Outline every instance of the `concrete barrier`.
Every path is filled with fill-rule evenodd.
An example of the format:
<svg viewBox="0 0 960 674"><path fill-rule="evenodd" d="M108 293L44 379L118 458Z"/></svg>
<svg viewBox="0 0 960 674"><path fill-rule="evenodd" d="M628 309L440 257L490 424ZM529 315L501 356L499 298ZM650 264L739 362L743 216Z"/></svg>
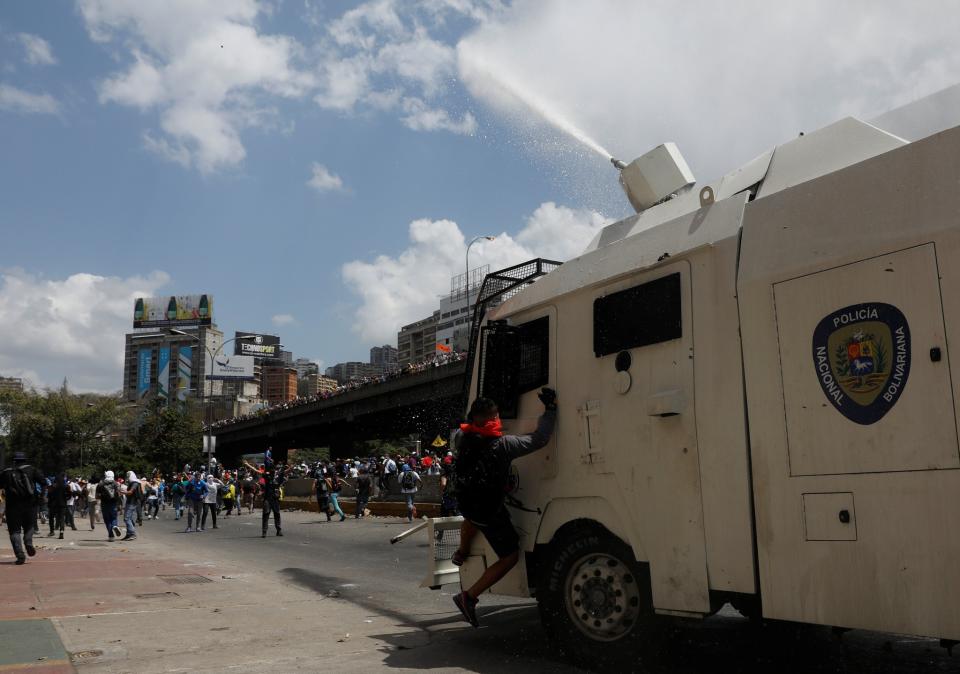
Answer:
<svg viewBox="0 0 960 674"><path fill-rule="evenodd" d="M417 501L436 503L440 503L440 494L439 475L421 475L421 487L416 496ZM313 489L314 480L306 478L289 479L284 486L284 495L292 497L312 498L314 494ZM381 495L376 485L376 477L373 477L374 485L373 493L377 499L385 501L406 501L401 493L397 478L392 480L387 495ZM356 493L354 487L349 483L355 483L354 479L343 480L341 498L354 497Z"/></svg>
<svg viewBox="0 0 960 674"><path fill-rule="evenodd" d="M367 507L374 516L404 517L408 516L405 502L399 501L370 501ZM293 509L311 512L319 512L316 498L292 497L285 496L281 503L281 508L288 509ZM417 516L440 517L440 507L438 503L416 502ZM340 498L339 502L342 510L347 517L354 517L356 504L354 498ZM258 499L257 507L260 507Z"/></svg>

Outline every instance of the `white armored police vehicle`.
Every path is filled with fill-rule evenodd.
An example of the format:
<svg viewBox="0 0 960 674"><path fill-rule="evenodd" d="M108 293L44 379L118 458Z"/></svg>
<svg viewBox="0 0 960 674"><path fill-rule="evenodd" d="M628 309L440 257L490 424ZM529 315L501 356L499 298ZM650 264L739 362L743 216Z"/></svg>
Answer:
<svg viewBox="0 0 960 674"><path fill-rule="evenodd" d="M468 397L487 396L499 402L505 433L529 433L542 409L536 394L544 384L559 391L558 429L547 448L516 461L518 482L511 516L521 536L522 562L492 590L496 593L536 597L547 631L586 657L633 643L656 616L706 617L728 601L746 614L777 620L960 639L960 452L957 417L960 383L948 343L960 341L960 126L910 141L875 124L847 118L777 147L717 181L698 186L675 146L665 145L621 168L621 181L638 214L604 228L583 255L546 273L549 263L537 261L487 277L478 312ZM479 535L459 579L468 588L496 557ZM453 570L438 563L436 580Z"/></svg>

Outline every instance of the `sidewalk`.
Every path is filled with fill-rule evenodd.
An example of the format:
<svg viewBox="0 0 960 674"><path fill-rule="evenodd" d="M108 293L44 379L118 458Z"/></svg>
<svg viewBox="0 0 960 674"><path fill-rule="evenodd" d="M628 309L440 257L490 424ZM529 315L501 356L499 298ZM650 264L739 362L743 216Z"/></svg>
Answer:
<svg viewBox="0 0 960 674"><path fill-rule="evenodd" d="M134 543L106 543L99 531L68 531L66 540L35 538L38 555L18 567L8 546L0 556L0 672L58 673L67 672L243 672L330 671L341 669L372 671L382 667L384 637L422 642L423 636L404 624L384 624L383 618L353 604L333 599L282 581L273 573L249 572L239 565L211 562L204 553L205 536L152 534L148 523ZM187 553L196 557L189 561L179 558Z"/></svg>

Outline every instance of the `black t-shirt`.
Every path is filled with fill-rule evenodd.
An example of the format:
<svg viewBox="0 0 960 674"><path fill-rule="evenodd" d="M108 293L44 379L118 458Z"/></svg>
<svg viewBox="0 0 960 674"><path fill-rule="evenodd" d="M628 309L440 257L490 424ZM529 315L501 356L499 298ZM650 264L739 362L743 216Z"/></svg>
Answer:
<svg viewBox="0 0 960 674"><path fill-rule="evenodd" d="M265 498L279 498L279 490L286 480L282 472L279 472L274 469L264 470L262 474L264 481L263 489Z"/></svg>
<svg viewBox="0 0 960 674"><path fill-rule="evenodd" d="M362 475L357 478L357 489L358 495L364 497L368 496L372 486L372 479L367 475Z"/></svg>

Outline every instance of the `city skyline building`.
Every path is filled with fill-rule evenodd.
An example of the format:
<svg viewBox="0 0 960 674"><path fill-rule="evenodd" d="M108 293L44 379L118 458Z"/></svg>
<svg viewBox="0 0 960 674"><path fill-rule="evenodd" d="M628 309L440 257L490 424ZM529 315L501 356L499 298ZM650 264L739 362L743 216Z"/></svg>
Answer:
<svg viewBox="0 0 960 674"><path fill-rule="evenodd" d="M6 377L0 376L0 391L6 391L23 392L24 388L22 378Z"/></svg>
<svg viewBox="0 0 960 674"><path fill-rule="evenodd" d="M282 364L266 364L262 365L261 386L261 396L268 404L273 405L294 400L297 396L297 370Z"/></svg>
<svg viewBox="0 0 960 674"><path fill-rule="evenodd" d="M216 353L223 343L223 333L214 325L200 325L195 327L171 328L139 328L125 335L124 371L122 389L124 399L130 402L142 402L148 399L161 398L166 400L222 396L224 382L207 380L208 352Z"/></svg>
<svg viewBox="0 0 960 674"><path fill-rule="evenodd" d="M433 357L436 351L436 336L441 312L437 310L430 316L402 327L398 334L398 366L403 367L408 364L422 362Z"/></svg>

